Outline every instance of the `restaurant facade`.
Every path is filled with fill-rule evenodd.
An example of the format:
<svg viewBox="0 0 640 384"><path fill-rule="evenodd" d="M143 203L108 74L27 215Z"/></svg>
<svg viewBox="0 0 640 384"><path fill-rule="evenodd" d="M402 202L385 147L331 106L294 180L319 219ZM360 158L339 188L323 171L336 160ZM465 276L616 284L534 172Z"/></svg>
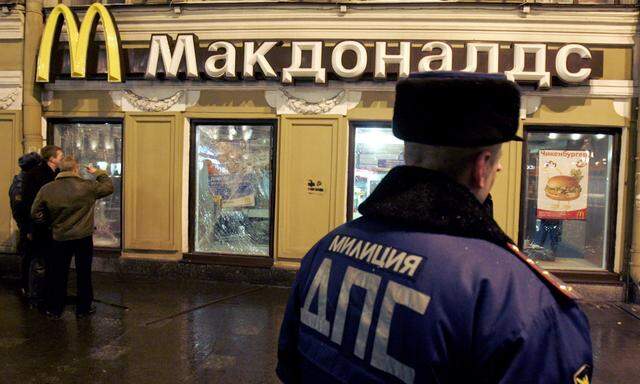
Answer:
<svg viewBox="0 0 640 384"><path fill-rule="evenodd" d="M46 6L39 24L20 16L18 6L0 19L0 36L4 52L0 61L0 120L3 190L16 170L15 160L22 152L38 149L44 142L61 146L67 154L110 172L117 192L97 204L95 242L101 256L158 261L215 264L295 270L307 250L328 231L359 215L356 209L392 167L403 164L403 144L390 134L395 81L417 71L457 70L504 74L522 87L521 132L526 141L503 145L503 169L492 192L495 219L531 259L572 282L622 288L633 267L634 190L636 149L637 81L636 35L639 15L635 7L603 6L598 7L491 4L361 2L341 4L260 2L236 4L204 3L199 4ZM3 252L15 251L15 224L6 222L0 230ZM3 192L1 213L10 215ZM571 185L555 186L560 179Z"/></svg>

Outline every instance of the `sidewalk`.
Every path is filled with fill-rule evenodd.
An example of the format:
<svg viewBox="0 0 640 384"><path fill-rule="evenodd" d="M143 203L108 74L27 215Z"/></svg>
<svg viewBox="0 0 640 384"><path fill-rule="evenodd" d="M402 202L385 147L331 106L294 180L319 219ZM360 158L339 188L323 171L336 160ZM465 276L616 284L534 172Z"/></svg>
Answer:
<svg viewBox="0 0 640 384"><path fill-rule="evenodd" d="M279 328L289 289L226 283L141 280L128 277L124 279L109 274L95 274L95 287L98 312L93 318L77 321L70 306L61 321L48 321L34 310L26 309L15 295L15 281L0 281L0 370L3 383L279 383L274 373ZM640 308L614 304L585 303L583 307L591 322L596 364L595 383L635 384L640 382Z"/></svg>

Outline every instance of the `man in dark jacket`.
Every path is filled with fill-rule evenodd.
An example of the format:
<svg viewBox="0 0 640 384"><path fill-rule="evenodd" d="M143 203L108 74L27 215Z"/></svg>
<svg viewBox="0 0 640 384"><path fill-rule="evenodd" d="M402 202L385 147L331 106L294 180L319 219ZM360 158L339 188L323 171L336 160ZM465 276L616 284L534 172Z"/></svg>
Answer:
<svg viewBox="0 0 640 384"><path fill-rule="evenodd" d="M62 314L65 306L68 274L71 260L75 255L77 282L77 298L76 315L81 318L96 312L92 305L93 295L91 276L91 267L93 255L94 209L95 201L113 193L114 189L113 183L106 172L87 166L88 173L96 175L96 180L85 180L80 177L78 164L73 157L66 157L60 163L60 172L54 181L44 186L37 195L31 211L32 217L36 223L49 225L52 229L53 243L53 251L45 256L47 293L45 298L47 313L50 317L59 318Z"/></svg>
<svg viewBox="0 0 640 384"><path fill-rule="evenodd" d="M30 170L25 173L22 186L22 199L26 217L25 226L25 235L27 239L25 252L27 256L23 261L23 265L22 280L24 292L28 295L30 300L37 302L43 298L37 297L33 297L34 292L28 292L29 266L33 260L39 257L43 257L48 252L50 252L51 240L51 234L49 229L45 226L36 225L31 218L30 211L34 200L41 187L54 180L58 170L58 164L64 156L62 149L54 145L48 145L40 149L41 161Z"/></svg>
<svg viewBox="0 0 640 384"><path fill-rule="evenodd" d="M19 229L18 252L22 256L21 269L21 288L24 296L28 288L28 280L29 266L31 262L30 254L26 250L28 227L30 220L30 207L25 202L23 196L25 175L32 169L42 162L42 157L36 152L31 152L20 157L18 163L21 170L19 174L15 176L9 190L9 193L12 215Z"/></svg>
<svg viewBox="0 0 640 384"><path fill-rule="evenodd" d="M586 383L590 382L592 353L587 319L578 306L575 292L524 257L491 217L484 203L500 169L501 143L520 139L516 134L519 123L520 94L517 86L502 76L466 73L432 72L413 75L397 83L393 125L394 135L405 141L405 166L394 167L359 209L363 216L338 228L317 243L303 259L285 313L280 336L277 374L286 383Z"/></svg>
<svg viewBox="0 0 640 384"><path fill-rule="evenodd" d="M53 145L47 145L41 149L40 154L42 158L40 162L24 175L22 194L24 204L27 208L27 212L29 212L37 194L44 185L54 180L58 172L58 165L64 156L64 152L60 147ZM33 225L33 221L29 219L29 232L34 235L33 231L37 229Z"/></svg>

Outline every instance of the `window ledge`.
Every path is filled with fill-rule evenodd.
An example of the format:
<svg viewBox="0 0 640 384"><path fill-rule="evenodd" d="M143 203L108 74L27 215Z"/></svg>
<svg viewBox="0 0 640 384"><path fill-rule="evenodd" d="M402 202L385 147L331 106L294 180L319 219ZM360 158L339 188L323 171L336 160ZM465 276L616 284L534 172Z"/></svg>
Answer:
<svg viewBox="0 0 640 384"><path fill-rule="evenodd" d="M591 284L606 285L624 285L620 274L607 271L593 271L571 270L557 270L549 269L550 272L567 283Z"/></svg>
<svg viewBox="0 0 640 384"><path fill-rule="evenodd" d="M184 253L182 262L196 264L210 264L219 265L236 266L260 268L270 268L274 266L274 261L272 258L263 256L243 255L211 254L197 253Z"/></svg>
<svg viewBox="0 0 640 384"><path fill-rule="evenodd" d="M120 258L122 253L122 250L118 248L94 248L94 255L95 257L108 258Z"/></svg>

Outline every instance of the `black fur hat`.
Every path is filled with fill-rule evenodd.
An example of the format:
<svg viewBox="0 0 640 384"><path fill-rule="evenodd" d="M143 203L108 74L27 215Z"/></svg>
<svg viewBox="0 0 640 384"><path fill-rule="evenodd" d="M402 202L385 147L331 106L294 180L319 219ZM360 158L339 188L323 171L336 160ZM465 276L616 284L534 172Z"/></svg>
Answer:
<svg viewBox="0 0 640 384"><path fill-rule="evenodd" d="M523 141L516 134L519 125L520 93L518 86L499 74L483 74L460 72L426 72L413 74L408 78L399 81L396 86L396 95L393 120L393 134L401 140L437 146L466 147L476 147L492 145L509 141Z"/></svg>

